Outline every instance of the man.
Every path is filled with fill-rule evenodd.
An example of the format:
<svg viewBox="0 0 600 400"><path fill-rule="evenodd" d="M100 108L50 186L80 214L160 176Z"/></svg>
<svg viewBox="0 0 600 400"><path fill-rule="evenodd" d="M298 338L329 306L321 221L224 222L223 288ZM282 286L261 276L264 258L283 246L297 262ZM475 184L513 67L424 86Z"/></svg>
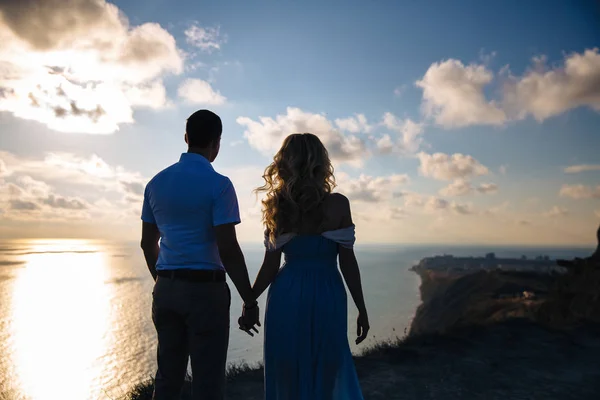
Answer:
<svg viewBox="0 0 600 400"><path fill-rule="evenodd" d="M157 400L178 399L185 379L189 357L191 361L193 399L224 399L225 374L230 325L229 316L231 296L225 277L226 271L243 299L245 311L239 324L256 331L255 324L260 326L258 305L252 290L244 258L236 237L235 225L240 223L238 204L234 187L228 178L215 172L211 164L219 153L222 130L221 119L211 111L201 110L192 114L187 120L185 138L188 148L177 163L158 173L146 186L142 212L143 223L141 244L148 267L156 282L153 290L152 317L158 336L157 369L153 398Z"/></svg>

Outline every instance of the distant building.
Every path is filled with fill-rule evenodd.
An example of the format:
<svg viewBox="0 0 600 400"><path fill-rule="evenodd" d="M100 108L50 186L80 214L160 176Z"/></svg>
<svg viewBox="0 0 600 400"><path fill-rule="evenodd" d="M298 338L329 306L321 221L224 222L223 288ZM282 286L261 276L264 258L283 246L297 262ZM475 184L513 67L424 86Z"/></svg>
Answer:
<svg viewBox="0 0 600 400"><path fill-rule="evenodd" d="M547 256L539 256L534 259L528 260L526 256L522 256L520 259L512 258L496 258L495 253L489 253L482 257L455 257L451 255L428 257L423 259L410 269L418 273L428 271L439 273L449 273L458 274L471 273L479 271L495 271L493 270L524 272L531 272L544 274L557 273L565 273L566 269L557 265L556 261L552 260Z"/></svg>

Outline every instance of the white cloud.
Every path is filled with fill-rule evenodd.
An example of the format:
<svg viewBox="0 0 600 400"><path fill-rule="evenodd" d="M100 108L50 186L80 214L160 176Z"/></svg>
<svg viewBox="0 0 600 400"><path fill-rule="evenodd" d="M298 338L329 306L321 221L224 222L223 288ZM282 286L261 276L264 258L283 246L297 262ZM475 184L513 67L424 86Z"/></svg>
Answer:
<svg viewBox="0 0 600 400"><path fill-rule="evenodd" d="M67 216L74 219L84 219L89 218L88 210L90 209L90 204L86 201L78 197L64 196L55 193L51 187L46 183L35 179L26 175L21 175L14 182L10 182L0 185L0 205L5 211L0 218L6 219L27 220L38 219L39 221L60 219Z"/></svg>
<svg viewBox="0 0 600 400"><path fill-rule="evenodd" d="M222 45L226 43L227 37L221 34L219 26L213 27L201 27L196 23L194 23L184 32L187 42L193 46L207 52L211 52L215 50L220 50Z"/></svg>
<svg viewBox="0 0 600 400"><path fill-rule="evenodd" d="M592 171L600 171L600 164L593 164L595 165L587 164L584 164L580 165L575 165L567 167L564 170L565 173L576 173Z"/></svg>
<svg viewBox="0 0 600 400"><path fill-rule="evenodd" d="M559 194L563 197L569 197L575 199L583 199L600 198L600 185L595 187L591 186L588 186L581 184L570 185L566 184L561 187Z"/></svg>
<svg viewBox="0 0 600 400"><path fill-rule="evenodd" d="M468 215L475 214L476 212L473 206L467 203L459 203L454 201L450 201L436 196L432 196L409 192L405 192L402 197L404 200L405 207L409 209L421 210L429 214L433 213L448 212L459 215Z"/></svg>
<svg viewBox="0 0 600 400"><path fill-rule="evenodd" d="M326 147L333 161L350 163L359 166L369 154L365 142L359 137L352 135L346 135L337 130L324 114L316 114L304 111L298 108L288 107L285 115L278 115L274 118L260 116L257 121L247 117L237 117L236 122L245 128L244 135L251 147L268 156L272 156L280 147L285 137L293 133L312 133L318 136Z"/></svg>
<svg viewBox="0 0 600 400"><path fill-rule="evenodd" d="M406 89L406 85L404 84L399 86L394 89L394 94L396 97L400 97L405 91Z"/></svg>
<svg viewBox="0 0 600 400"><path fill-rule="evenodd" d="M440 194L444 196L454 197L455 196L464 196L476 193L484 194L488 194L497 192L498 188L496 184L490 183L485 183L474 186L469 182L465 180L461 179L456 180L440 190Z"/></svg>
<svg viewBox="0 0 600 400"><path fill-rule="evenodd" d="M393 191L400 186L407 184L410 180L406 174L397 174L386 176L373 177L368 175L362 174L357 179L352 179L344 174L338 174L338 183L340 191L350 199L354 201L373 203L385 202L393 199Z"/></svg>
<svg viewBox="0 0 600 400"><path fill-rule="evenodd" d="M475 176L485 175L489 173L488 169L472 156L459 153L450 155L443 153L439 153L429 154L422 152L417 155L420 161L419 171L424 176L439 180L447 180L464 179Z"/></svg>
<svg viewBox="0 0 600 400"><path fill-rule="evenodd" d="M185 80L178 88L178 96L192 104L215 105L219 105L223 104L228 100L219 92L214 90L208 82L198 79L194 79L190 78Z"/></svg>
<svg viewBox="0 0 600 400"><path fill-rule="evenodd" d="M40 159L18 157L8 152L0 152L0 158L11 172L0 185L0 208L5 210L0 217L9 221L58 221L70 223L76 220L86 220L105 221L109 224L122 222L131 223L139 217L143 195L143 189L147 180L138 173L126 170L122 167L109 165L96 154L86 158L67 153L51 153Z"/></svg>
<svg viewBox="0 0 600 400"><path fill-rule="evenodd" d="M362 133L360 132L368 133L373 129L368 123L367 118L362 114L356 114L356 116L342 119L335 119L335 125L341 130L346 131L352 133Z"/></svg>
<svg viewBox="0 0 600 400"><path fill-rule="evenodd" d="M424 129L423 123L417 123L409 119L401 120L393 114L387 111L383 116L381 124L398 135L398 137L393 145L390 135L384 135L377 144L379 149L384 153L395 152L406 154L417 152L422 143L422 139L421 136Z"/></svg>
<svg viewBox="0 0 600 400"><path fill-rule="evenodd" d="M467 195L472 193L474 189L470 182L464 180L458 179L440 190L440 194L446 196L462 196Z"/></svg>
<svg viewBox="0 0 600 400"><path fill-rule="evenodd" d="M22 158L7 152L0 151L0 159L4 160L12 175L25 175L32 176L39 180L56 184L70 184L82 187L89 186L111 191L119 191L128 184L135 183L140 184L145 182L145 178L141 174L127 170L119 166L110 166L101 158L94 154L87 157L82 157L69 153L48 153L42 159Z"/></svg>
<svg viewBox="0 0 600 400"><path fill-rule="evenodd" d="M554 206L548 211L544 213L544 216L549 217L561 217L569 215L569 210L565 208L558 206Z"/></svg>
<svg viewBox="0 0 600 400"><path fill-rule="evenodd" d="M388 211L388 215L387 217L392 220L400 220L405 218L408 214L403 208L399 207L391 207Z"/></svg>
<svg viewBox="0 0 600 400"><path fill-rule="evenodd" d="M7 167L5 162L1 159L0 160L0 178L9 174L10 173Z"/></svg>
<svg viewBox="0 0 600 400"><path fill-rule="evenodd" d="M497 192L498 188L497 184L491 183L483 183L475 187L475 190L480 193L484 194L493 193Z"/></svg>
<svg viewBox="0 0 600 400"><path fill-rule="evenodd" d="M600 55L597 48L586 50L582 53L572 53L565 56L564 65L548 69L544 57L538 57L534 59L534 67L527 72L521 77L511 77L504 89L504 100L506 108L512 113L515 118L523 118L528 115L532 115L536 120L541 121L578 107L586 106L600 112Z"/></svg>
<svg viewBox="0 0 600 400"><path fill-rule="evenodd" d="M455 128L479 124L500 125L505 122L506 116L503 110L493 101L489 101L485 98L484 88L493 81L494 74L483 65L464 65L460 60L450 59L441 62L433 63L422 78L416 82L416 86L423 90L423 97L422 110L426 117L431 118L439 125L449 128Z"/></svg>
<svg viewBox="0 0 600 400"><path fill-rule="evenodd" d="M26 2L9 1L0 3L0 41L4 44L0 50L0 94L0 111L8 111L20 118L36 120L58 131L92 133L111 133L119 129L119 125L133 122L133 109L137 107L161 108L168 105L162 79L165 74L180 74L183 69L183 58L173 36L156 23L147 23L137 26L130 26L128 20L116 6L101 0L93 1L71 0L30 0Z"/></svg>
<svg viewBox="0 0 600 400"><path fill-rule="evenodd" d="M498 205L489 208L483 212L486 215L497 215L505 212L509 209L510 205L510 202L506 201L504 201L504 202Z"/></svg>
<svg viewBox="0 0 600 400"><path fill-rule="evenodd" d="M376 146L381 154L389 154L393 152L395 148L395 145L391 138L389 134L385 134L376 142Z"/></svg>
<svg viewBox="0 0 600 400"><path fill-rule="evenodd" d="M418 80L415 85L423 90L422 107L423 114L445 128L456 128L473 125L502 125L506 122L525 118L531 115L539 122L578 107L587 107L600 112L600 55L598 48L588 49L581 53L572 53L565 56L563 64L548 68L545 57L534 57L533 66L521 76L511 75L507 67L503 68L499 75L508 75L500 82L502 87L496 100L486 98L485 89L494 82L494 73L484 64L467 64L455 59L449 59L431 64L422 79Z"/></svg>

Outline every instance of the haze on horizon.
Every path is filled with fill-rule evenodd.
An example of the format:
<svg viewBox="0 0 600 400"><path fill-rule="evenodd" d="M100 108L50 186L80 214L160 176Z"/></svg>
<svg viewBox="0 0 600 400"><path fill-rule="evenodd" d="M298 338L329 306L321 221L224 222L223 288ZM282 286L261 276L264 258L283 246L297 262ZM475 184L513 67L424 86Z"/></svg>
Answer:
<svg viewBox="0 0 600 400"><path fill-rule="evenodd" d="M107 2L103 0L11 0L0 3L0 186L0 238L96 238L138 240L141 223L139 218L144 185L157 172L177 160L186 147L183 141L185 118L199 108L209 108L221 116L224 126L222 149L214 168L232 179L239 197L243 221L237 232L242 242L261 242L260 204L251 190L261 184L261 173L288 133L311 132L320 136L332 155L340 191L351 199L359 242L368 243L572 245L593 245L600 218L600 23L600 13L596 2L543 1L487 3L469 0L457 7L441 0L427 6L414 2L382 1L375 7L362 0L329 5L313 0L297 4L273 4L227 0L212 3L184 1L174 7L166 0Z"/></svg>

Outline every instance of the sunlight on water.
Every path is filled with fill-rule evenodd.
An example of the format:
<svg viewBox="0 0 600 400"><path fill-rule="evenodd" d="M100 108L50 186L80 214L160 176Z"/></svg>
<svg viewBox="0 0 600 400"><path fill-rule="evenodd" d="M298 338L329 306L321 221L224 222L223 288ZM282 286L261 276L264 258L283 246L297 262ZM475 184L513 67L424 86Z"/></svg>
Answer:
<svg viewBox="0 0 600 400"><path fill-rule="evenodd" d="M135 384L146 381L156 372L156 333L151 319L152 281L137 243L102 242L79 240L16 240L0 242L0 400L111 400L123 398ZM357 254L361 265L363 284L371 318L372 334L363 346L354 346L356 309L349 298L348 310L349 338L353 351L358 352L368 345L400 335L409 324L419 300L418 293L419 277L407 269L418 259L442 250L425 249L406 251L398 249L375 248L359 250ZM262 359L262 332L253 338L239 330L234 322L241 309L241 300L230 281L232 291L231 315L232 319L228 357L230 363L248 362L255 363ZM261 247L243 248L250 276L255 277L264 255ZM266 296L261 296L260 303L263 321Z"/></svg>
<svg viewBox="0 0 600 400"><path fill-rule="evenodd" d="M27 251L21 255L25 265L16 275L13 291L12 320L13 364L22 394L34 400L52 399L77 400L100 398L100 393L91 393L89 389L98 387L96 380L102 367L101 360L108 344L106 334L110 322L110 287L104 284L108 271L107 257L99 245L82 241L51 240L31 242Z"/></svg>

